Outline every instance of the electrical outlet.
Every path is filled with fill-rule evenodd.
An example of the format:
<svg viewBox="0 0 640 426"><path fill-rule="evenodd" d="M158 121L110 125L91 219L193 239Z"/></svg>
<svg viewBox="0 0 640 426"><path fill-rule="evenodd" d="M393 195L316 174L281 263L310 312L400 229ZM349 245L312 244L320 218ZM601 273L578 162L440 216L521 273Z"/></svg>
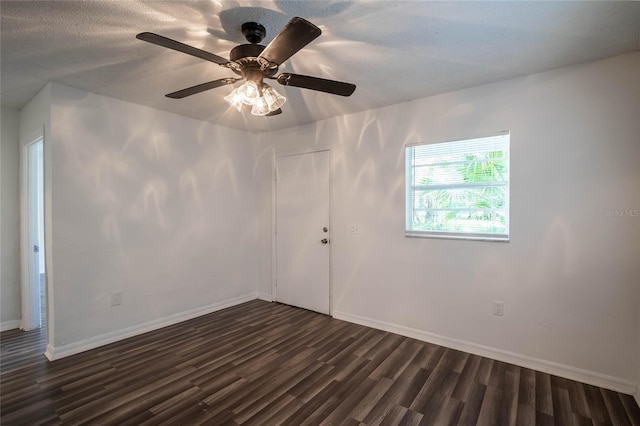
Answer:
<svg viewBox="0 0 640 426"><path fill-rule="evenodd" d="M349 234L352 235L359 235L360 233L360 226L358 223L354 223L349 225Z"/></svg>
<svg viewBox="0 0 640 426"><path fill-rule="evenodd" d="M122 303L122 291L115 291L117 292L112 292L111 297L111 306L120 306Z"/></svg>
<svg viewBox="0 0 640 426"><path fill-rule="evenodd" d="M504 303L499 301L494 301L493 304L493 315L499 316L503 316L504 314Z"/></svg>

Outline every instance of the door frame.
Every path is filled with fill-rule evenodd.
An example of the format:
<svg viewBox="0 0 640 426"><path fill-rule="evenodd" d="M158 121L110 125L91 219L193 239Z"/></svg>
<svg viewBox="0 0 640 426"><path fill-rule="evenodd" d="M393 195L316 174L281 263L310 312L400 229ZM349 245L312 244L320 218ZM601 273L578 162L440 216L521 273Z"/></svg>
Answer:
<svg viewBox="0 0 640 426"><path fill-rule="evenodd" d="M21 302L21 329L26 331L42 327L40 296L40 273L38 268L37 274L32 277L33 269L39 267L39 262L33 263L32 247L35 240L39 238L37 225L38 219L38 211L32 208L37 201L38 193L33 191L33 156L32 147L38 143L42 144L43 158L41 168L42 178L40 183L43 188L43 196L41 200L42 215L44 223L44 136L40 136L29 142L21 143L20 148L20 202L21 206L20 233L21 248L20 253L21 272L20 276ZM45 241L39 241L39 250L45 250ZM34 306L40 306L40 311L35 312ZM45 267L45 277L47 272ZM44 310L48 313L48 309Z"/></svg>
<svg viewBox="0 0 640 426"><path fill-rule="evenodd" d="M272 209L271 216L272 220L271 257L271 269L272 273L271 280L272 300L277 302L277 231L276 227L277 219L277 164L276 162L278 158L322 152L328 152L329 156L329 225L330 233L329 256L329 316L333 317L333 273L334 253L333 246L335 242L335 235L333 225L333 207L334 203L333 196L333 160L330 146L317 146L312 148L291 150L279 152L273 151L271 172L272 196Z"/></svg>

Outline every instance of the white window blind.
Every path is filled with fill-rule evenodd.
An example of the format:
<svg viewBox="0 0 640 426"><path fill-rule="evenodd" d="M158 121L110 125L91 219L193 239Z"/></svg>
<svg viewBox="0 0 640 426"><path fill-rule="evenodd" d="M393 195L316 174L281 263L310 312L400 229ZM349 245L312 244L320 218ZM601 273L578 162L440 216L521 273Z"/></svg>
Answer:
<svg viewBox="0 0 640 426"><path fill-rule="evenodd" d="M440 143L407 146L405 150L406 166L406 235L414 237L432 237L474 239L504 241L509 241L509 133L504 133L499 135Z"/></svg>

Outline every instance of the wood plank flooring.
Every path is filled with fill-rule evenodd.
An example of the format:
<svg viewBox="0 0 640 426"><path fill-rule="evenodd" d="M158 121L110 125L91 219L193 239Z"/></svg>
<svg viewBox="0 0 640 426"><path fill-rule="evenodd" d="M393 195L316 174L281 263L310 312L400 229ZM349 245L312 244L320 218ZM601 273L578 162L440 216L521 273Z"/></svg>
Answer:
<svg viewBox="0 0 640 426"><path fill-rule="evenodd" d="M640 410L634 399L630 396L342 321L294 307L260 301L254 301L53 362L39 356L20 361L15 354L26 349L28 333L2 332L2 365L0 395L0 421L1 425L78 424L112 425L235 425L310 425L314 424L357 425L640 425ZM39 337L33 333L35 346Z"/></svg>
<svg viewBox="0 0 640 426"><path fill-rule="evenodd" d="M47 339L46 290L45 279L45 275L41 274L40 279L41 315L41 328L24 332L18 329L13 329L0 333L0 370L3 374L17 368L25 367L29 365L37 364L43 361L42 354L46 351Z"/></svg>

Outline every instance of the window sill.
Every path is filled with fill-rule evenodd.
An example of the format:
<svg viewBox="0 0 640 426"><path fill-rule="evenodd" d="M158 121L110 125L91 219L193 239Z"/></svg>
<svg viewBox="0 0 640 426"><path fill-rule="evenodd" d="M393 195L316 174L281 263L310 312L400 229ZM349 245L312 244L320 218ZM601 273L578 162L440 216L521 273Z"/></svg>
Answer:
<svg viewBox="0 0 640 426"><path fill-rule="evenodd" d="M510 242L510 237L506 236L468 235L435 234L433 233L405 232L405 237L414 238L427 238L436 239L459 240L481 241L490 242L506 243Z"/></svg>

